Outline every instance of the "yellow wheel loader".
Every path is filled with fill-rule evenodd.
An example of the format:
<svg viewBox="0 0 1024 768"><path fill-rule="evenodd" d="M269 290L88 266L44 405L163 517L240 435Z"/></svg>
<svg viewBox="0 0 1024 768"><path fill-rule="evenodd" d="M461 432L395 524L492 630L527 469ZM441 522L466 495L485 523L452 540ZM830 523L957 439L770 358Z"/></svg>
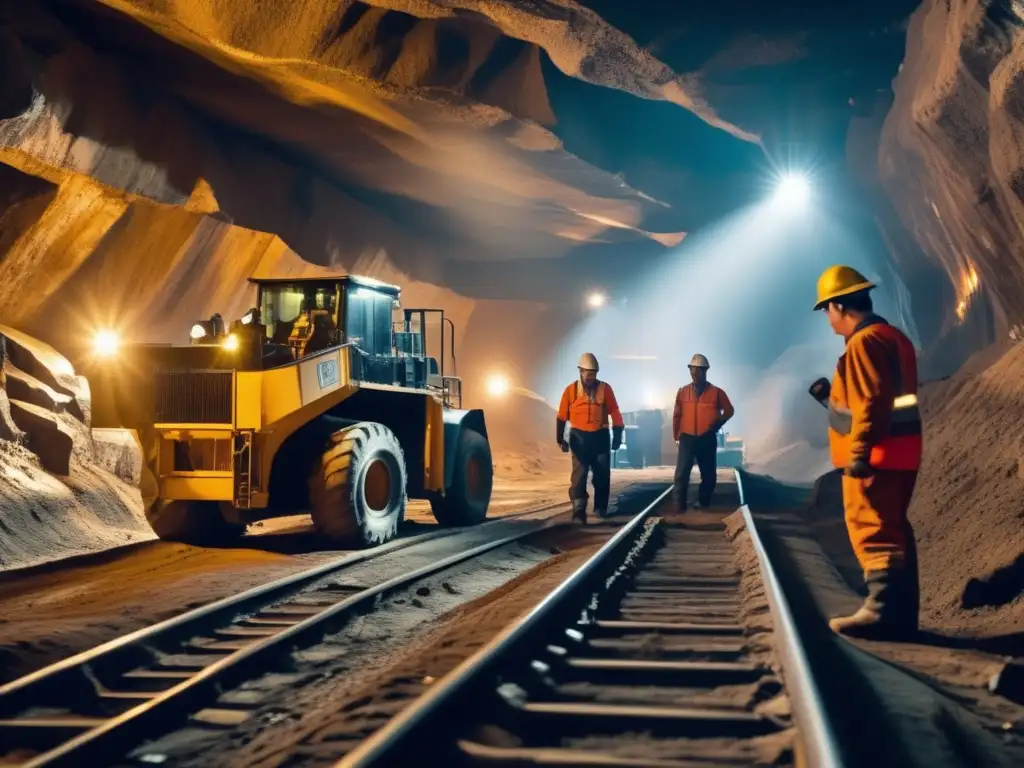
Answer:
<svg viewBox="0 0 1024 768"><path fill-rule="evenodd" d="M455 365L453 325L440 309L401 309L399 287L347 274L335 278L256 280L257 305L227 329L219 315L191 327L189 346L133 345L114 349L108 338L84 366L93 388L93 426L134 429L143 451L142 493L150 523L160 538L208 544L242 534L248 522L310 510L316 529L330 537L376 545L395 537L409 498L429 499L436 521L445 526L473 525L485 519L492 491L493 467L483 411L461 409L461 379L444 371L446 356ZM435 337L438 358L428 356L428 336Z"/></svg>

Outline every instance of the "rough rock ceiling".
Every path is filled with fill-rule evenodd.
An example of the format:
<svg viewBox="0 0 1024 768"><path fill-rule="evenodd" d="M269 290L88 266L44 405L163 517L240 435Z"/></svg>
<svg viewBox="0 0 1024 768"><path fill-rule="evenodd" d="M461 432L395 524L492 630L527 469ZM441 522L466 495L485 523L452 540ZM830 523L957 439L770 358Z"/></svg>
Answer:
<svg viewBox="0 0 1024 768"><path fill-rule="evenodd" d="M275 231L312 262L351 262L379 247L400 267L425 278L444 274L457 285L460 261L494 262L503 275L510 261L560 257L568 274L586 259L599 263L656 253L679 242L685 234L760 194L773 163L791 157L836 162L850 116L888 84L904 51L904 19L916 3L905 1L767 4L746 0L721 8L704 2L637 0L382 0L331 2L252 3L235 0L43 0L35 4L9 3L10 29L0 24L3 39L21 42L25 57L4 46L14 74L0 103L8 115L24 109L25 88L16 71L24 65L45 101L0 129L0 142L163 202L181 203L205 183L221 212L244 226ZM156 183L153 172L125 171L131 162L165 169ZM76 143L128 150L114 159ZM346 224L337 231L322 222L327 208ZM53 131L64 132L63 151L53 154ZM480 265L468 272L485 281Z"/></svg>

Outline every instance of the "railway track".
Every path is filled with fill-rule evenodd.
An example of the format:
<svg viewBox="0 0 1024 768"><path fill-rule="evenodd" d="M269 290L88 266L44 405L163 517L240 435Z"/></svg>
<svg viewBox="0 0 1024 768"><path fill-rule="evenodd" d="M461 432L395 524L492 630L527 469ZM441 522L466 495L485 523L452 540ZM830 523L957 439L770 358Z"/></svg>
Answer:
<svg viewBox="0 0 1024 768"><path fill-rule="evenodd" d="M256 675L271 671L296 648L308 647L339 628L352 616L371 611L380 600L425 578L474 559L553 525L555 518L570 506L557 502L490 521L471 529L446 529L398 540L378 548L349 555L202 607L81 653L0 687L0 765L45 766L107 765L147 738L167 732L201 709L206 719L227 726L248 713L244 697L226 704L220 695ZM496 534L482 543L370 587L344 583L345 574L352 566L435 540L490 529ZM538 525L516 525L533 519Z"/></svg>
<svg viewBox="0 0 1024 768"><path fill-rule="evenodd" d="M842 766L835 740L788 609L747 507L742 508L759 565L760 581L741 578L722 522L696 525L679 516L658 516L668 492L627 524L605 546L533 610L439 682L432 689L337 764L339 768L418 765L459 766L660 766L808 764L819 766ZM763 586L772 619L769 631L744 615L744 592ZM786 688L769 664L772 646L786 672ZM742 487L737 473L735 506L742 504Z"/></svg>

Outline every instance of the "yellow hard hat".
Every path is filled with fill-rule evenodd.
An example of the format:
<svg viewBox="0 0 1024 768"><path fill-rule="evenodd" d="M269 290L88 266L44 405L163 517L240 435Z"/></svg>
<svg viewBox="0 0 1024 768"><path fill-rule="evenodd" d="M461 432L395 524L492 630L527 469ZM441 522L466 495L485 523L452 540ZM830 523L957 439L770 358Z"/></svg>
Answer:
<svg viewBox="0 0 1024 768"><path fill-rule="evenodd" d="M817 284L817 302L813 308L818 311L834 299L877 287L858 271L848 266L840 265L834 265L825 270L819 278Z"/></svg>

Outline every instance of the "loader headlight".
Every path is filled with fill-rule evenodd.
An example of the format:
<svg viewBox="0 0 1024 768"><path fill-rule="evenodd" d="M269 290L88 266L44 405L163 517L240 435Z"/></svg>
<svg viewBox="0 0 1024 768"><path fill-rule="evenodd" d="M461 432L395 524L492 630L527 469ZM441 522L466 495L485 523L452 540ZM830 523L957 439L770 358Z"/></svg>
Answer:
<svg viewBox="0 0 1024 768"><path fill-rule="evenodd" d="M111 357L117 354L121 345L121 340L119 334L111 330L101 330L95 334L92 344L94 353L100 357Z"/></svg>
<svg viewBox="0 0 1024 768"><path fill-rule="evenodd" d="M194 341L198 341L206 337L208 333L204 323L195 323L190 330L190 338Z"/></svg>
<svg viewBox="0 0 1024 768"><path fill-rule="evenodd" d="M224 349L228 351L236 351L239 346L239 339L237 335L233 334L229 334L223 340L221 344Z"/></svg>
<svg viewBox="0 0 1024 768"><path fill-rule="evenodd" d="M241 318L241 323L244 325L250 325L257 321L258 317L259 310L255 307L248 310Z"/></svg>

